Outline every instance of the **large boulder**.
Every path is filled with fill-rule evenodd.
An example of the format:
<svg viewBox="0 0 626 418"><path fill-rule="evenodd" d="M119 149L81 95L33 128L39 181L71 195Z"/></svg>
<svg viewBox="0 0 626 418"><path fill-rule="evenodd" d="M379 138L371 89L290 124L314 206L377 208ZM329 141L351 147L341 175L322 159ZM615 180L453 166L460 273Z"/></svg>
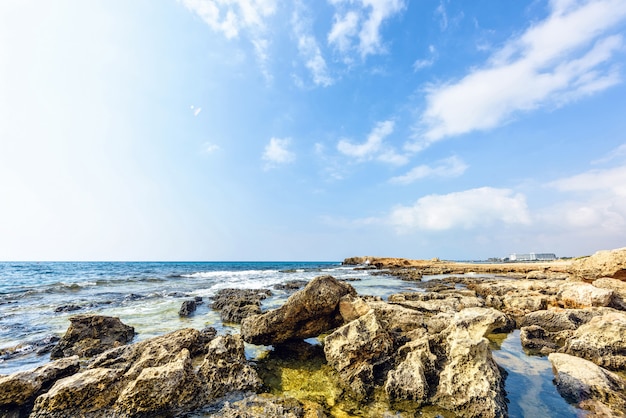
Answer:
<svg viewBox="0 0 626 418"><path fill-rule="evenodd" d="M588 322L578 328L560 351L564 353L574 355L591 361L610 370L624 370L626 367L626 313L619 311L612 311L600 316L594 317Z"/></svg>
<svg viewBox="0 0 626 418"><path fill-rule="evenodd" d="M456 314L448 329L441 333L446 338L442 343L444 364L440 373L437 390L433 400L435 404L450 410L463 417L507 417L507 410L504 388L504 379L490 352L488 340L484 337L496 329L505 326L507 322L506 316L501 312L488 308L467 308Z"/></svg>
<svg viewBox="0 0 626 418"><path fill-rule="evenodd" d="M339 310L339 302L343 296L349 294L356 295L355 290L348 284L338 281L331 276L321 276L314 279L303 289L293 294L282 307L262 314L248 317L242 321L241 334L246 342L259 345L270 345L280 343L292 339L303 339L317 336L333 329L343 324L343 320Z"/></svg>
<svg viewBox="0 0 626 418"><path fill-rule="evenodd" d="M610 278L601 278L594 281L592 285L598 288L611 290L613 293L613 299L611 305L613 308L621 310L626 310L626 281Z"/></svg>
<svg viewBox="0 0 626 418"><path fill-rule="evenodd" d="M232 323L241 323L244 318L261 313L261 301L272 294L270 290L264 289L243 289L228 288L220 289L217 294L211 297L213 301L211 305L212 309L220 311L220 315L223 322Z"/></svg>
<svg viewBox="0 0 626 418"><path fill-rule="evenodd" d="M575 282L565 282L559 286L558 301L563 307L568 308L602 307L607 307L611 305L613 298L613 291L609 289L600 288L587 283Z"/></svg>
<svg viewBox="0 0 626 418"><path fill-rule="evenodd" d="M33 370L15 373L8 376L0 377L0 416L7 416L11 413L18 414L15 416L25 415L28 409L32 404L36 397L48 390L53 383L59 379L63 378L78 372L79 368L79 363L78 356L73 356L68 358L60 359L37 368Z"/></svg>
<svg viewBox="0 0 626 418"><path fill-rule="evenodd" d="M394 351L394 340L379 322L373 310L366 314L339 328L324 339L324 351L328 363L339 372L347 389L352 391L358 399L367 398L372 392L375 386L374 374L376 368L390 361Z"/></svg>
<svg viewBox="0 0 626 418"><path fill-rule="evenodd" d="M605 251L599 251L589 257L578 259L573 261L570 269L572 274L576 277L583 280L590 281L604 277L608 277L620 280L626 281L626 247L623 248Z"/></svg>
<svg viewBox="0 0 626 418"><path fill-rule="evenodd" d="M80 357L92 357L105 351L129 343L134 337L135 333L133 327L123 324L119 318L97 315L78 315L70 318L71 324L65 334L51 352L51 358L53 359L77 355Z"/></svg>
<svg viewBox="0 0 626 418"><path fill-rule="evenodd" d="M566 400L577 405L578 407L592 411L595 417L623 416L626 409L626 382L617 375L606 370L589 361L570 355L559 353L553 353L548 357L553 367L557 389Z"/></svg>

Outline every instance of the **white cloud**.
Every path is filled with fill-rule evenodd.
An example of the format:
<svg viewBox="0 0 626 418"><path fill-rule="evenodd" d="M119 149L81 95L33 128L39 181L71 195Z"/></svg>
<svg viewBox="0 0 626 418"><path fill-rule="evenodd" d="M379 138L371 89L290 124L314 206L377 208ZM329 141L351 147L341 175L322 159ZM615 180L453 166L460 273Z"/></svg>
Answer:
<svg viewBox="0 0 626 418"><path fill-rule="evenodd" d="M352 49L356 50L362 59L370 55L381 53L385 51L381 38L380 31L383 22L404 10L405 4L403 0L329 0L337 9L334 18L334 23L327 37L328 43L333 46L343 54L348 54ZM346 61L350 61L350 57L345 57Z"/></svg>
<svg viewBox="0 0 626 418"><path fill-rule="evenodd" d="M303 16L307 12L301 2L296 2L294 11L292 17L292 23L294 34L297 40L299 54L305 62L305 66L311 74L314 84L318 86L328 87L332 84L334 80L329 74L326 62L316 39L313 35L311 25Z"/></svg>
<svg viewBox="0 0 626 418"><path fill-rule="evenodd" d="M418 71L422 69L430 67L435 63L437 54L436 53L436 49L433 45L429 45L429 52L430 56L429 58L419 59L414 62L413 67L414 71Z"/></svg>
<svg viewBox="0 0 626 418"><path fill-rule="evenodd" d="M265 169L269 169L277 167L279 165L291 163L295 160L296 156L294 152L290 151L289 148L291 145L291 138L286 138L282 139L273 137L265 147L262 159L266 162Z"/></svg>
<svg viewBox="0 0 626 418"><path fill-rule="evenodd" d="M392 178L389 182L400 184L410 184L418 180L430 177L440 177L449 178L461 176L465 172L468 167L462 160L455 156L438 161L434 166L424 165L420 165L415 167L406 174Z"/></svg>
<svg viewBox="0 0 626 418"><path fill-rule="evenodd" d="M622 197L626 197L626 166L623 166L615 168L602 170L593 170L567 178L557 180L548 184L553 187L561 191L578 192L592 192L607 191L616 196Z"/></svg>
<svg viewBox="0 0 626 418"><path fill-rule="evenodd" d="M207 142L203 144L202 148L204 153L209 154L211 154L219 150L221 148L217 145L209 142Z"/></svg>
<svg viewBox="0 0 626 418"><path fill-rule="evenodd" d="M191 105L190 108L192 110L194 117L197 117L200 113L202 109L203 108L197 107L197 108L193 105Z"/></svg>
<svg viewBox="0 0 626 418"><path fill-rule="evenodd" d="M390 223L396 227L398 232L413 229L439 231L457 228L469 229L488 226L499 223L506 224L530 224L530 219L525 196L521 194L515 194L510 190L485 187L442 195L430 195L420 198L413 206L399 206L393 209L389 217Z"/></svg>
<svg viewBox="0 0 626 418"><path fill-rule="evenodd" d="M616 160L620 160L626 156L626 144L622 144L615 149L610 152L602 158L592 161L592 164L602 164L610 162Z"/></svg>
<svg viewBox="0 0 626 418"><path fill-rule="evenodd" d="M264 19L274 14L276 7L276 0L180 0L187 8L195 13L214 30L223 33L226 37L230 39L238 36L240 31L245 29L250 30L262 29L264 26Z"/></svg>
<svg viewBox="0 0 626 418"><path fill-rule="evenodd" d="M435 14L439 16L440 20L439 21L440 28L443 32L447 29L448 25L448 18L446 10L443 1L440 1L440 3L435 12Z"/></svg>
<svg viewBox="0 0 626 418"><path fill-rule="evenodd" d="M519 36L511 39L493 55L484 67L474 69L461 80L429 87L426 92L426 109L420 120L420 137L411 149L417 151L440 139L477 130L487 130L507 122L518 113L548 106L559 106L609 87L621 81L619 74L613 65L614 55L624 48L623 36L609 34L609 30L626 19L626 2L621 0L573 1L552 1L552 13L548 18L533 25Z"/></svg>
<svg viewBox="0 0 626 418"><path fill-rule="evenodd" d="M338 151L347 156L356 158L359 161L367 161L375 159L380 161L397 165L407 164L408 160L406 156L399 154L389 147L384 144L384 139L394 132L394 122L390 120L381 122L378 122L374 128L370 133L364 143L355 144L345 139L340 140L337 145Z"/></svg>

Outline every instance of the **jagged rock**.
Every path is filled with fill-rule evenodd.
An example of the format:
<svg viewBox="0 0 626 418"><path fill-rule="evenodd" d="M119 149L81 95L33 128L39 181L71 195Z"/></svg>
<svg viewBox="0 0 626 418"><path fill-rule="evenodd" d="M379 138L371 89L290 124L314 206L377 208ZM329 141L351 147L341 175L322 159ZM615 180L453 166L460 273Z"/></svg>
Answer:
<svg viewBox="0 0 626 418"><path fill-rule="evenodd" d="M373 310L334 331L324 339L324 353L329 364L338 372L346 384L346 388L354 392L358 398L365 398L370 395L374 388L374 368L390 361L394 350L394 340L378 321Z"/></svg>
<svg viewBox="0 0 626 418"><path fill-rule="evenodd" d="M626 247L607 251L599 251L591 256L580 259L574 260L570 268L571 273L580 279L588 281L592 281L599 278L608 277L620 280L626 281Z"/></svg>
<svg viewBox="0 0 626 418"><path fill-rule="evenodd" d="M207 396L212 399L220 397L230 392L237 391L255 391L259 389L262 383L255 370L247 363L245 355L243 340L240 335L227 335L218 337L211 341L208 346L208 351L203 362L200 367L199 373L206 387Z"/></svg>
<svg viewBox="0 0 626 418"><path fill-rule="evenodd" d="M519 318L531 312L544 310L550 305L555 303L559 284L564 282L560 280L529 280L525 279L515 280L499 280L466 280L467 288L474 290L485 299L486 306L497 309L515 318Z"/></svg>
<svg viewBox="0 0 626 418"><path fill-rule="evenodd" d="M343 320L339 312L339 300L346 294L357 294L349 284L340 282L331 276L321 276L314 279L303 289L291 295L282 307L262 314L248 317L242 320L241 333L245 341L253 344L268 345L284 342L290 339L315 337L336 327L342 325Z"/></svg>
<svg viewBox="0 0 626 418"><path fill-rule="evenodd" d="M550 333L538 325L532 325L520 328L520 340L523 347L527 349L540 351L543 355L557 351L559 347L554 341Z"/></svg>
<svg viewBox="0 0 626 418"><path fill-rule="evenodd" d="M594 281L592 285L598 288L608 289L613 291L613 297L612 302L610 306L620 310L626 310L626 281L610 278L601 278Z"/></svg>
<svg viewBox="0 0 626 418"><path fill-rule="evenodd" d="M54 310L55 313L64 312L69 312L78 310L82 309L82 307L77 305L71 304L69 305L63 305L56 308Z"/></svg>
<svg viewBox="0 0 626 418"><path fill-rule="evenodd" d="M436 394L433 398L433 402L440 406L450 410L463 417L507 417L507 411L504 392L504 379L491 354L488 341L485 336L495 329L504 326L508 320L505 315L493 309L487 308L467 308L456 314L448 329L444 330L445 340L442 345L445 350L443 367L440 373Z"/></svg>
<svg viewBox="0 0 626 418"><path fill-rule="evenodd" d="M48 335L43 338L18 344L18 345L0 349L0 360L6 360L27 355L34 352L38 355L42 355L51 351L56 345L60 339L60 337L53 335Z"/></svg>
<svg viewBox="0 0 626 418"><path fill-rule="evenodd" d="M215 310L219 310L222 321L234 323L240 323L244 318L261 313L261 300L265 299L267 296L271 296L271 291L266 289L238 289L229 288L225 289L221 289L216 295L212 297L213 301L211 308Z"/></svg>
<svg viewBox="0 0 626 418"><path fill-rule="evenodd" d="M208 414L208 417L215 418L264 418L268 417L277 418L326 418L327 416L319 405L312 402L303 403L293 398L278 397L265 394L252 394L241 399L227 400L221 404L219 410Z"/></svg>
<svg viewBox="0 0 626 418"><path fill-rule="evenodd" d="M574 333L572 337L566 341L565 345L560 352L577 356L591 361L601 366L610 370L624 370L626 367L626 313L619 311L612 311L600 316L595 317L585 324L580 326Z"/></svg>
<svg viewBox="0 0 626 418"><path fill-rule="evenodd" d="M617 375L606 370L589 361L570 355L558 353L552 353L548 357L553 367L557 389L561 395L568 401L575 404L579 407L593 412L593 417L622 417L626 415L626 382Z"/></svg>
<svg viewBox="0 0 626 418"><path fill-rule="evenodd" d="M181 316L185 317L189 316L194 312L196 311L197 307L197 302L194 300L187 300L182 303L181 307L178 312L179 316Z"/></svg>
<svg viewBox="0 0 626 418"><path fill-rule="evenodd" d="M563 307L570 308L599 307L605 307L610 306L613 298L613 290L599 288L587 283L577 282L566 282L560 285L560 290L558 294L558 298L560 303Z"/></svg>
<svg viewBox="0 0 626 418"><path fill-rule="evenodd" d="M260 379L251 366L246 363L242 337L229 335L215 337L210 329L201 332L193 329L184 329L162 336L107 351L91 361L84 370L56 382L49 391L36 398L31 418L58 418L70 416L87 416L91 418L118 417L168 417L177 416L197 409L228 392L256 390L260 387ZM197 369L194 365L202 360L202 364Z"/></svg>
<svg viewBox="0 0 626 418"><path fill-rule="evenodd" d="M436 388L436 367L437 357L431 352L428 338L426 333L423 333L420 338L410 341L398 350L398 357L402 359L394 370L392 370L388 373L384 389L391 400L401 400L405 399L413 401L420 405L428 399Z"/></svg>
<svg viewBox="0 0 626 418"><path fill-rule="evenodd" d="M12 413L19 415L26 412L37 396L48 390L53 383L60 379L78 372L79 368L78 355L54 361L30 371L19 372L4 377L0 377L0 416L4 416Z"/></svg>
<svg viewBox="0 0 626 418"><path fill-rule="evenodd" d="M51 352L51 358L53 359L78 355L81 357L92 357L108 349L120 346L126 344L132 340L134 336L134 328L123 324L118 318L98 315L78 315L70 318L71 325L70 326L55 348Z"/></svg>

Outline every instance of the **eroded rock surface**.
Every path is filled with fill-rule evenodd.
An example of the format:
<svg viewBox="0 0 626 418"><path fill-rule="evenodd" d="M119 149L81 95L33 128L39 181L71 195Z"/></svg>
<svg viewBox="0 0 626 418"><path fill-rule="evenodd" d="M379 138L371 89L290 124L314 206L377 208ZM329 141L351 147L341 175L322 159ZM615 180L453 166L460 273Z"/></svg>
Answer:
<svg viewBox="0 0 626 418"><path fill-rule="evenodd" d="M604 277L614 278L619 280L626 281L626 248L604 251L599 251L591 256L572 261L571 270L572 274L582 280L591 281Z"/></svg>
<svg viewBox="0 0 626 418"><path fill-rule="evenodd" d="M134 328L123 324L118 318L98 315L78 315L70 318L71 325L59 342L51 351L51 358L53 359L77 355L80 357L91 357L101 353L106 350L126 344L134 338Z"/></svg>
<svg viewBox="0 0 626 418"><path fill-rule="evenodd" d="M241 333L245 341L253 344L268 345L284 342L290 339L301 339L315 337L334 328L343 324L343 320L339 311L339 301L345 295L349 294L356 295L355 290L348 284L338 281L331 276L321 276L314 279L303 289L293 294L281 308L258 315L247 317L242 322Z"/></svg>

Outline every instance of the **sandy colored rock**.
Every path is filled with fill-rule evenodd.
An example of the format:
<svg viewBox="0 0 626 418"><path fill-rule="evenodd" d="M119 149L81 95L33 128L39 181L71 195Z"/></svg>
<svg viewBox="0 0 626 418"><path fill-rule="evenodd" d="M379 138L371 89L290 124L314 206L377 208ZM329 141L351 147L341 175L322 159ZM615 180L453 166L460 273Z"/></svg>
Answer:
<svg viewBox="0 0 626 418"><path fill-rule="evenodd" d="M626 247L612 250L599 251L591 256L579 259L573 261L571 267L571 271L573 275L580 279L588 281L592 281L603 277L607 277L625 281L626 279Z"/></svg>
<svg viewBox="0 0 626 418"><path fill-rule="evenodd" d="M588 322L578 328L560 351L564 353L574 355L589 360L598 365L611 370L622 370L626 369L626 313L619 311L612 311L600 316L594 317Z"/></svg>
<svg viewBox="0 0 626 418"><path fill-rule="evenodd" d="M603 307L606 307L611 305L613 297L613 290L600 288L587 283L573 282L564 282L559 287L559 292L557 296L561 305L567 308Z"/></svg>
<svg viewBox="0 0 626 418"><path fill-rule="evenodd" d="M321 276L314 279L303 289L290 296L283 306L279 308L260 315L254 315L246 318L242 321L241 334L246 342L259 345L270 345L284 342L290 339L304 339L317 336L344 324L339 309L340 298L348 294L356 295L355 290L348 284L338 281L331 276Z"/></svg>
<svg viewBox="0 0 626 418"><path fill-rule="evenodd" d="M626 382L617 375L589 361L570 355L558 353L553 353L548 357L553 367L557 389L564 398L580 407L591 411L594 417L621 417L625 416L626 406Z"/></svg>
<svg viewBox="0 0 626 418"><path fill-rule="evenodd" d="M612 301L611 306L617 309L626 310L626 281L610 278L601 278L594 281L592 285L599 288L608 289L613 291L613 297Z"/></svg>

